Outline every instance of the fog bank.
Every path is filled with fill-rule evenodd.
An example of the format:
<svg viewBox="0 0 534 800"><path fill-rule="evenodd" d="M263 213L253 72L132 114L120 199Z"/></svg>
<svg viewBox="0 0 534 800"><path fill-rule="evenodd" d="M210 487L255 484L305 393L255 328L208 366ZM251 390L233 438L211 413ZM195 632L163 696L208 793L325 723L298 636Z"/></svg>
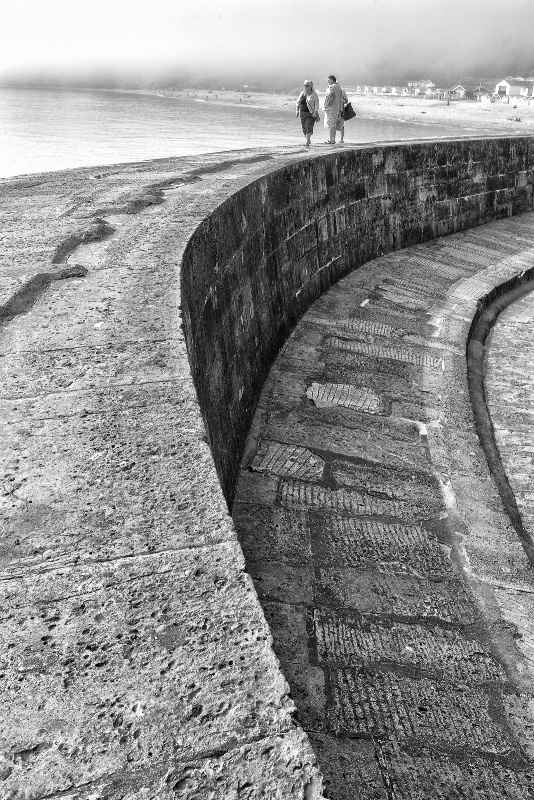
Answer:
<svg viewBox="0 0 534 800"><path fill-rule="evenodd" d="M299 0L272 0L265 4L235 0L197 0L190 4L168 0L93 1L88 5L60 0L5 0L0 11L0 80L11 82L90 85L162 85L218 87L228 83L233 89L244 84L287 90L300 83L306 75L322 84L329 73L338 73L345 83L377 81L395 83L425 77L449 81L460 80L464 76L533 75L534 3L530 0L508 0L500 5L481 0L345 0L322 3Z"/></svg>

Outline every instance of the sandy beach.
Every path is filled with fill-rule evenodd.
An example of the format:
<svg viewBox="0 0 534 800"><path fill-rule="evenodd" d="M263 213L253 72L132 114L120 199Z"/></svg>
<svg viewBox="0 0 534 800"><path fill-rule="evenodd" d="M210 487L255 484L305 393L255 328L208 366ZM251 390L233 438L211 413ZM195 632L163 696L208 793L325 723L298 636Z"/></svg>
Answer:
<svg viewBox="0 0 534 800"><path fill-rule="evenodd" d="M444 100L427 99L410 97L396 97L360 95L348 88L346 90L358 115L377 118L448 125L456 125L469 129L500 133L504 132L534 134L534 106L508 104L494 103L489 104L470 101L451 101L449 106ZM253 107L293 110L297 94L288 93L255 92L159 89L151 93L163 96L182 98L194 97L200 102L207 102L225 105L245 105ZM321 104L324 96L324 90L318 89Z"/></svg>

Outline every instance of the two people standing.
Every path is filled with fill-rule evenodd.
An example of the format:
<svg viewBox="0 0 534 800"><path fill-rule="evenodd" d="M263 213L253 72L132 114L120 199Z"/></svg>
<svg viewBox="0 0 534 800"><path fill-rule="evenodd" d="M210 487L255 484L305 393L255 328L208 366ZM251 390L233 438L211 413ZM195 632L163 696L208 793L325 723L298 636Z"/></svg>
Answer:
<svg viewBox="0 0 534 800"><path fill-rule="evenodd" d="M329 130L329 137L328 144L336 144L336 131L341 132L340 143L344 143L344 130L343 109L348 100L346 93L341 88L334 75L330 74L323 107L325 114L325 125ZM306 138L306 147L310 147L314 124L319 121L319 99L311 80L305 80L304 89L297 98L296 107L296 116L300 117L303 132Z"/></svg>

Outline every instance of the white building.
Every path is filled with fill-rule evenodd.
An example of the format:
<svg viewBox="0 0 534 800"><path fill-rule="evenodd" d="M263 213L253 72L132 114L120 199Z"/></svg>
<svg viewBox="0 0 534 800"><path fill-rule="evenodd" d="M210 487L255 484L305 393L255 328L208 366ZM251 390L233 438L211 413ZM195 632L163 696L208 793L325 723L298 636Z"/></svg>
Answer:
<svg viewBox="0 0 534 800"><path fill-rule="evenodd" d="M527 99L533 96L534 92L534 83L530 81L519 81L511 79L504 79L495 85L495 94L502 98Z"/></svg>

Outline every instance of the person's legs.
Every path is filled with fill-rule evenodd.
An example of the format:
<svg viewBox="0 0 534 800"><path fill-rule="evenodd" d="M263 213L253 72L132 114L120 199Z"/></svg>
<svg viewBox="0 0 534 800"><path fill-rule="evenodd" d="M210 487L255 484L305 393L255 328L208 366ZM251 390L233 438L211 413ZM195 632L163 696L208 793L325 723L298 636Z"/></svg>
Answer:
<svg viewBox="0 0 534 800"><path fill-rule="evenodd" d="M329 135L329 140L324 143L332 143L335 139L335 128L336 127L332 128L332 123L335 126L335 120L332 119L332 115L325 110L324 125L325 128L328 129Z"/></svg>
<svg viewBox="0 0 534 800"><path fill-rule="evenodd" d="M305 146L308 147L308 138L309 140L308 131L308 121L306 117L302 114L300 115L301 123L303 134L306 139L306 143Z"/></svg>
<svg viewBox="0 0 534 800"><path fill-rule="evenodd" d="M314 121L310 114L303 123L303 130L306 138L306 142L305 146L309 148L311 144L311 136L313 132Z"/></svg>

